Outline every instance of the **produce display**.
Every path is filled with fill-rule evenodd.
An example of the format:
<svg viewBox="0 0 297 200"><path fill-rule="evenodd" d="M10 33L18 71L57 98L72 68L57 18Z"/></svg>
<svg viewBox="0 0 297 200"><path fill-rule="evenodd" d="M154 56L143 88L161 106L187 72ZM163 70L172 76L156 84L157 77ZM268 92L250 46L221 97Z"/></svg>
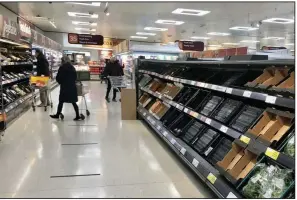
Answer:
<svg viewBox="0 0 297 200"><path fill-rule="evenodd" d="M289 169L283 169L277 166L271 165L267 165L264 163L260 163L255 166L254 171L254 175L251 177L246 186L243 187L242 191L245 197L254 199L255 198L281 198L284 193L291 185L294 181L293 176L293 171Z"/></svg>
<svg viewBox="0 0 297 200"><path fill-rule="evenodd" d="M290 156L295 157L295 136L292 136L289 140L287 144L284 149L284 153Z"/></svg>

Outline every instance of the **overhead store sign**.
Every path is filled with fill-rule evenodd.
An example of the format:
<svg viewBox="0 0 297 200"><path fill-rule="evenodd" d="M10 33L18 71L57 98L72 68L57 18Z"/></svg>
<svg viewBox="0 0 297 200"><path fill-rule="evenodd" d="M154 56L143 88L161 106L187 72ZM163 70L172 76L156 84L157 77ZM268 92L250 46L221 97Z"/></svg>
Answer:
<svg viewBox="0 0 297 200"><path fill-rule="evenodd" d="M83 47L94 48L99 48L112 49L116 46L121 42L124 40L122 39L118 39L108 38L104 38L104 40L103 45L83 45Z"/></svg>
<svg viewBox="0 0 297 200"><path fill-rule="evenodd" d="M38 44L38 38L37 33L38 35L37 31L36 31L32 29L31 32L31 39L32 43L37 44Z"/></svg>
<svg viewBox="0 0 297 200"><path fill-rule="evenodd" d="M199 52L193 52L190 57L195 58L224 58L226 56L243 55L247 55L247 47L240 47L238 48L221 49L215 50L210 50Z"/></svg>
<svg viewBox="0 0 297 200"><path fill-rule="evenodd" d="M113 51L114 50L116 54L127 52L129 51L129 40L125 40L119 43L119 44L113 47Z"/></svg>
<svg viewBox="0 0 297 200"><path fill-rule="evenodd" d="M18 24L16 22L12 21L6 17L1 15L0 16L0 29L1 37L6 38L12 40L16 42L18 42L20 37L19 35Z"/></svg>
<svg viewBox="0 0 297 200"><path fill-rule="evenodd" d="M204 51L204 43L199 41L179 41L178 44L179 49L185 51Z"/></svg>
<svg viewBox="0 0 297 200"><path fill-rule="evenodd" d="M27 40L29 39L29 41L32 37L31 27L29 23L28 23L24 20L22 18L18 17L18 21L20 33L20 37Z"/></svg>
<svg viewBox="0 0 297 200"><path fill-rule="evenodd" d="M77 44L94 45L103 45L104 43L104 39L102 35L94 35L84 34L68 33L68 43L73 44Z"/></svg>

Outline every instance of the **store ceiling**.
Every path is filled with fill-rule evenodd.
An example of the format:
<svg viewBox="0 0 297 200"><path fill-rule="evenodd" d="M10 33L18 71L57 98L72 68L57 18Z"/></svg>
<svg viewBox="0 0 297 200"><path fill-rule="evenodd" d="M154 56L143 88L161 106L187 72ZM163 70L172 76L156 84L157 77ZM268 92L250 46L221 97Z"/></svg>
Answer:
<svg viewBox="0 0 297 200"><path fill-rule="evenodd" d="M104 12L106 3L101 3L100 7L82 5L66 3L47 3L0 3L27 19L40 28L45 31L70 32L78 32L74 27L89 27L73 25L71 21L78 21L93 22L97 23L96 29L96 33L101 34L106 37L110 37L127 39L139 32L149 32L144 30L145 27L157 27L168 28L168 31L162 32L155 32L156 36L148 36L147 40L137 39L133 40L166 42L165 43L179 39L191 39L192 36L205 37L210 37L207 44L220 44L228 42L237 43L242 40L261 40L261 44L272 45L283 45L287 43L294 43L294 23L284 25L282 24L262 23L259 30L251 31L241 31L229 30L230 27L237 26L249 26L262 20L273 17L294 19L294 3L278 2L273 3L263 2L237 3L225 3L221 2L213 3L161 3L155 2L147 3L120 3L114 2L108 3L108 12L111 14L107 17ZM206 10L211 12L203 16L176 15L171 12L178 8ZM99 19L77 18L68 16L67 12L95 13L99 15ZM182 21L185 23L179 25L168 25L154 23L159 19ZM210 32L226 32L232 34L228 36L216 36L206 35ZM35 17L38 16L49 18L55 23L57 28L52 27L48 20ZM264 37L283 37L286 39L278 40L269 39L263 40Z"/></svg>

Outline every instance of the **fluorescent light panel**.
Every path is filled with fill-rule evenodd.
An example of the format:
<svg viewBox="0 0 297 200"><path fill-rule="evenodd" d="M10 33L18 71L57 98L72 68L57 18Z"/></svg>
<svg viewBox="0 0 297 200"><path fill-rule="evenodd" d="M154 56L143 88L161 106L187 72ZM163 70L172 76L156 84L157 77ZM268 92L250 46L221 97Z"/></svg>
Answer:
<svg viewBox="0 0 297 200"><path fill-rule="evenodd" d="M155 21L155 23L164 24L176 25L180 25L184 23L183 21L179 21L169 20L164 20L158 19L160 20Z"/></svg>
<svg viewBox="0 0 297 200"><path fill-rule="evenodd" d="M68 12L68 15L74 17L78 17L93 18L98 18L98 14L94 14L84 13L72 12Z"/></svg>
<svg viewBox="0 0 297 200"><path fill-rule="evenodd" d="M207 40L211 38L209 37L202 37L194 36L190 38L192 39L205 40Z"/></svg>
<svg viewBox="0 0 297 200"><path fill-rule="evenodd" d="M138 32L135 34L139 35L143 35L154 36L157 34L153 33L143 32Z"/></svg>
<svg viewBox="0 0 297 200"><path fill-rule="evenodd" d="M211 32L206 34L210 35L221 36L226 36L230 35L230 33L216 32Z"/></svg>
<svg viewBox="0 0 297 200"><path fill-rule="evenodd" d="M248 43L257 43L261 41L251 40L243 40L239 42Z"/></svg>
<svg viewBox="0 0 297 200"><path fill-rule="evenodd" d="M231 30L246 31L251 31L259 29L258 27L248 27L240 26L237 26L229 28Z"/></svg>
<svg viewBox="0 0 297 200"><path fill-rule="evenodd" d="M174 14L189 15L198 16L202 16L207 14L211 12L209 11L202 10L186 9L182 8L178 8L175 10L171 12Z"/></svg>
<svg viewBox="0 0 297 200"><path fill-rule="evenodd" d="M57 28L55 24L53 23L55 22L49 21L50 24L55 28Z"/></svg>
<svg viewBox="0 0 297 200"><path fill-rule="evenodd" d="M262 22L273 23L285 24L294 23L294 19L280 18L271 18L263 20L262 21Z"/></svg>
<svg viewBox="0 0 297 200"><path fill-rule="evenodd" d="M289 43L284 45L288 46L293 46L295 44L293 43Z"/></svg>
<svg viewBox="0 0 297 200"><path fill-rule="evenodd" d="M211 44L206 46L210 47L221 47L221 45L213 45L212 46Z"/></svg>
<svg viewBox="0 0 297 200"><path fill-rule="evenodd" d="M72 4L76 4L90 6L94 6L99 7L101 3L99 2L84 3L78 2L68 2L66 3Z"/></svg>
<svg viewBox="0 0 297 200"><path fill-rule="evenodd" d="M72 21L72 24L77 25L86 25L95 26L98 24L96 23L86 22L76 21Z"/></svg>
<svg viewBox="0 0 297 200"><path fill-rule="evenodd" d="M224 45L239 45L241 43L221 43Z"/></svg>
<svg viewBox="0 0 297 200"><path fill-rule="evenodd" d="M277 40L286 39L282 37L266 37L262 39L270 39Z"/></svg>
<svg viewBox="0 0 297 200"><path fill-rule="evenodd" d="M145 27L144 30L153 31L166 31L169 29L165 28L151 27Z"/></svg>
<svg viewBox="0 0 297 200"><path fill-rule="evenodd" d="M130 38L144 39L147 39L149 37L139 36L130 36Z"/></svg>
<svg viewBox="0 0 297 200"><path fill-rule="evenodd" d="M86 28L76 27L75 30L91 31L94 32L96 31L96 29L92 29Z"/></svg>

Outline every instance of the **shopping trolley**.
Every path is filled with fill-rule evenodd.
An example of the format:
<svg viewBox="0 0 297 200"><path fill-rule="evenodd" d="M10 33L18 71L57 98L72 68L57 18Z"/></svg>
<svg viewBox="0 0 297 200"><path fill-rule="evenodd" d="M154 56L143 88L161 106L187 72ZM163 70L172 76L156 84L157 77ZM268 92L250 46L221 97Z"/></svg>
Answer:
<svg viewBox="0 0 297 200"><path fill-rule="evenodd" d="M78 96L81 96L83 98L85 105L86 115L89 116L90 116L90 113L87 106L87 103L85 95L88 94L88 90L87 86L84 86L81 81L78 81L76 84ZM80 114L81 118L83 119L85 118L83 114Z"/></svg>
<svg viewBox="0 0 297 200"><path fill-rule="evenodd" d="M38 92L35 92L35 89L39 89L40 92L45 92L46 94L46 101L44 107L44 111L47 111L47 107L49 104L52 109L53 105L50 90L49 88L50 78L46 76L31 76L30 79L30 86L33 92L32 103L32 108L34 112L36 108L35 102L36 104L36 99ZM49 100L51 102L46 102Z"/></svg>
<svg viewBox="0 0 297 200"><path fill-rule="evenodd" d="M121 88L126 88L127 86L127 82L125 76L108 76L108 78L110 81L112 89L117 91L120 92L121 92Z"/></svg>

